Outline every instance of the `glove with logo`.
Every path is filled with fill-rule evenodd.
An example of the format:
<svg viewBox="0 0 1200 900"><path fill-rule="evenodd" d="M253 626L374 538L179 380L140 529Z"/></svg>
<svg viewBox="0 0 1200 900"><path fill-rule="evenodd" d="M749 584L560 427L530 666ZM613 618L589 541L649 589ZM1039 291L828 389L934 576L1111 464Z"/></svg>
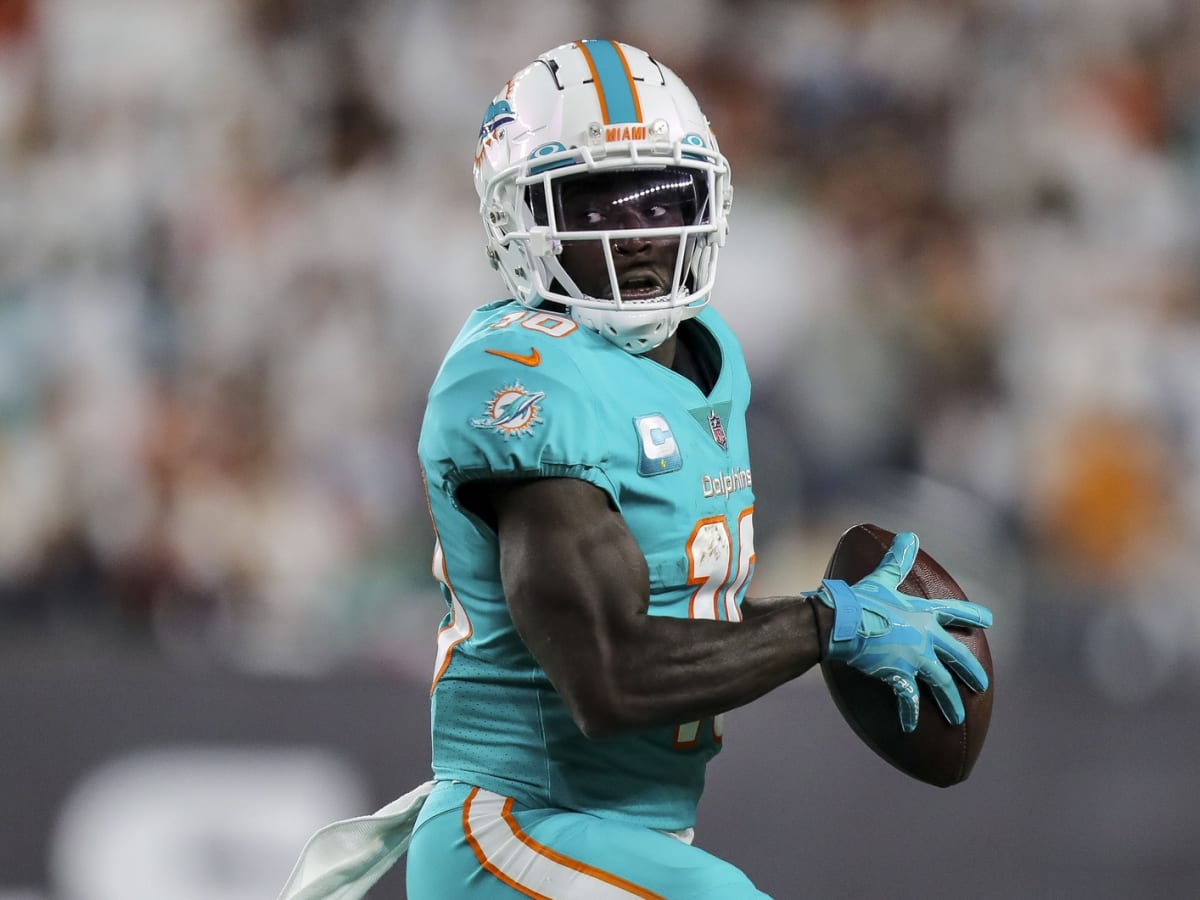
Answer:
<svg viewBox="0 0 1200 900"><path fill-rule="evenodd" d="M966 647L943 629L947 625L990 627L993 615L985 607L960 599L924 599L903 593L898 589L916 561L919 545L917 536L910 532L898 533L879 566L871 574L852 586L843 581L825 580L815 596L834 610L834 624L825 658L841 662L890 684L897 697L902 728L907 732L915 730L919 712L918 678L928 684L944 717L954 725L962 724L965 708L950 671L976 692L987 690L988 678L982 666Z"/></svg>

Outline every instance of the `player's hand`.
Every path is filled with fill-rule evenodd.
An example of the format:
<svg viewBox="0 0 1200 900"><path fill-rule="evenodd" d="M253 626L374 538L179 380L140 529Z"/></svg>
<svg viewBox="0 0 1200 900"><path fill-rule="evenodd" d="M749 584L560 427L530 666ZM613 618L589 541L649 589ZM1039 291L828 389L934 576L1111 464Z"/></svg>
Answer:
<svg viewBox="0 0 1200 900"><path fill-rule="evenodd" d="M954 672L974 692L987 690L987 673L967 647L943 629L945 625L988 627L992 624L992 613L984 607L964 600L920 598L899 592L899 585L907 576L917 556L919 544L915 533L899 532L878 567L870 575L851 586L844 581L824 580L816 595L834 610L834 625L825 658L842 662L888 683L897 695L902 729L907 732L915 730L919 712L918 679L927 682L944 717L953 724L960 724L964 718L962 699L950 673Z"/></svg>

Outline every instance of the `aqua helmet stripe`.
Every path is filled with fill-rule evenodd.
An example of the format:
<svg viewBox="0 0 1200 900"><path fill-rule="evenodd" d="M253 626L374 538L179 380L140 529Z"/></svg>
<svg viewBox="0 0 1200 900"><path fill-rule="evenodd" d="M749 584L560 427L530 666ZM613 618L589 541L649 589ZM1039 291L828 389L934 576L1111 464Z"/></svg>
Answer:
<svg viewBox="0 0 1200 900"><path fill-rule="evenodd" d="M614 123L637 122L641 120L640 102L637 93L636 86L621 50L612 41L596 40L586 40L578 43L587 59L595 80L605 124Z"/></svg>

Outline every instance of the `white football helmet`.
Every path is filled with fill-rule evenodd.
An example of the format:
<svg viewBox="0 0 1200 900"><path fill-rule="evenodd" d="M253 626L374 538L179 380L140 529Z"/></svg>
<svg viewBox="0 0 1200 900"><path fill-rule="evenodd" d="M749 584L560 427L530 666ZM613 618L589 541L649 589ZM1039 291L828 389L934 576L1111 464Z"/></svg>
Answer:
<svg viewBox="0 0 1200 900"><path fill-rule="evenodd" d="M665 342L683 319L694 317L709 300L732 199L729 165L691 91L672 71L641 50L615 41L584 40L556 47L516 74L490 104L480 131L474 168L489 257L515 298L531 308L546 299L566 306L575 320L632 353L643 353ZM572 228L558 201L561 186L583 176L619 172L646 173L648 191L675 191L684 186L692 198L681 225L630 228L614 221L600 228ZM672 282L622 289L614 261L613 242L674 238L677 249ZM560 262L564 241L599 241L609 271L606 288L585 293Z"/></svg>

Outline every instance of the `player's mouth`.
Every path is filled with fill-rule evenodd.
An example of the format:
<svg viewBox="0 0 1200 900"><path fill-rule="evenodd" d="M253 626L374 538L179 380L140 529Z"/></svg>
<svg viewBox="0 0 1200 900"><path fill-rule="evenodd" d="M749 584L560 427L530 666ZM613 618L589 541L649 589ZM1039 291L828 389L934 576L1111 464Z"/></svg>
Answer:
<svg viewBox="0 0 1200 900"><path fill-rule="evenodd" d="M668 292L666 281L659 273L651 269L642 269L632 270L624 274L617 280L622 301L646 300L659 297Z"/></svg>

